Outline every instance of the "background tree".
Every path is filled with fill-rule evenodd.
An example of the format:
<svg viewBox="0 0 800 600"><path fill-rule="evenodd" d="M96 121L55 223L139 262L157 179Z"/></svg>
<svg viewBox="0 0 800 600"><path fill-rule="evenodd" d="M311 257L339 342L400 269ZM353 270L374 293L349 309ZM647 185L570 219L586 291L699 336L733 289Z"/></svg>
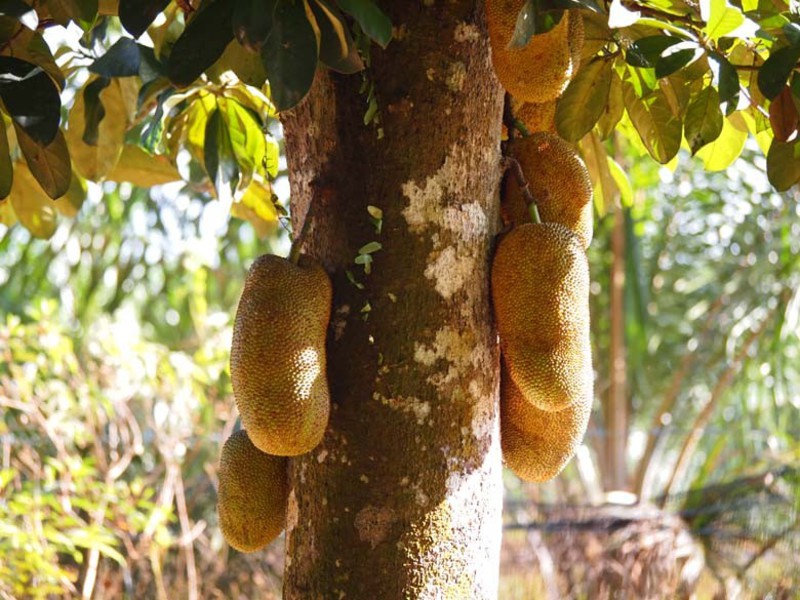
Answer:
<svg viewBox="0 0 800 600"><path fill-rule="evenodd" d="M278 144L263 133L277 106L284 126L295 226L310 217L314 227L306 247L332 274L335 290L330 378L334 401L330 431L319 449L293 463L294 486L288 527L287 598L342 593L359 596L494 595L499 544L500 462L496 423L497 354L488 305L488 258L498 225L496 192L499 181L502 92L492 74L481 2L455 2L427 6L397 1L383 12L367 1L312 2L166 4L44 3L35 7L12 1L3 3L0 88L5 126L0 137L1 217L5 224L17 219L36 237L54 234L58 210L69 213L82 200L81 179L159 183L181 177L205 182L218 199L262 228L276 217L269 184L278 174ZM619 139L665 163L674 159L683 139L711 170L724 168L740 153L749 129L767 152L767 172L776 188L788 188L800 178L795 151L794 65L800 55L793 15L784 4L736 6L717 1L695 7L679 3L596 6L590 3L524 5L536 18L521 22L520 41L565 8L583 12L587 30L582 69L560 101L556 116L559 134L579 143L594 180L596 203L610 207L631 188L614 152ZM84 29L82 48L52 54L39 30L71 21ZM59 93L67 74L80 87L61 134ZM624 447L611 453L610 487L625 487ZM604 422L624 429L622 394L606 404ZM147 31L152 47L124 35L112 17L118 11L123 28L134 37ZM258 89L268 72L270 97ZM162 151L171 163L153 157Z"/></svg>

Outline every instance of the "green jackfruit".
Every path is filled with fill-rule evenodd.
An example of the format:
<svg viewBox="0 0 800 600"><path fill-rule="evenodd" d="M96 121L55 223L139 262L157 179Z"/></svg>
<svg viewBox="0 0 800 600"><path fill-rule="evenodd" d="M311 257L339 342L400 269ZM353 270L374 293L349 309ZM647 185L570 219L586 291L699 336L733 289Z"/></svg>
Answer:
<svg viewBox="0 0 800 600"><path fill-rule="evenodd" d="M266 255L256 260L249 271L238 307L234 326L231 355L231 373L234 395L243 425L256 447L269 454L291 456L306 453L319 444L327 426L330 408L330 400L326 372L326 335L331 312L332 288L328 276L319 264L303 256L297 265L281 257Z"/></svg>
<svg viewBox="0 0 800 600"><path fill-rule="evenodd" d="M589 331L589 275L586 254L577 236L564 226L554 223L525 224L515 228L500 240L492 264L491 278L493 306L502 351L511 378L529 403L545 411L557 411L592 395L593 377Z"/></svg>
<svg viewBox="0 0 800 600"><path fill-rule="evenodd" d="M219 481L217 509L221 531L227 542L233 547L243 552L251 552L261 549L277 537L285 527L289 489L287 469L289 459L265 454L254 446L243 429L230 436L222 448L218 477Z"/></svg>

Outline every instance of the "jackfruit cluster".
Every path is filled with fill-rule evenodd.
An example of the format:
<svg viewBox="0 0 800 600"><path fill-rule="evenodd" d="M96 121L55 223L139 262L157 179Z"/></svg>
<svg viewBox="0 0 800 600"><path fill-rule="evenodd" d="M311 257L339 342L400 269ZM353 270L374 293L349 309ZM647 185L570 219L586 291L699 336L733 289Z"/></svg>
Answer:
<svg viewBox="0 0 800 600"><path fill-rule="evenodd" d="M515 29L518 15L525 4L525 0L486 0L486 13L494 70L501 84L518 102L543 103L551 101L559 97L578 70L584 38L583 17L576 11L564 11L561 20L549 31L534 35L525 46L517 48L510 45Z"/></svg>
<svg viewBox="0 0 800 600"><path fill-rule="evenodd" d="M585 164L571 144L553 134L540 132L525 138L514 139L507 145L507 154L517 160L534 199L542 222L550 222L562 224L574 232L579 238L584 249L588 247L593 235L593 213L591 180ZM509 175L504 180L502 207L504 220L517 224L529 222L530 218L528 207L518 183L514 177Z"/></svg>
<svg viewBox="0 0 800 600"><path fill-rule="evenodd" d="M285 525L289 490L287 469L289 459L263 453L253 445L244 429L232 434L225 443L221 453L218 475L219 484L217 508L220 528L226 541L237 550L244 552L252 552L260 549L279 536Z"/></svg>
<svg viewBox="0 0 800 600"><path fill-rule="evenodd" d="M563 225L556 223L529 223L514 228L500 240L493 261L491 275L492 295L496 324L500 338L501 350L511 378L529 403L544 411L559 411L576 402L592 395L592 371L589 332L589 279L588 262L582 245L577 236Z"/></svg>
<svg viewBox="0 0 800 600"><path fill-rule="evenodd" d="M248 274L235 318L231 354L231 373L233 390L242 423L254 445L264 453L281 456L293 456L306 453L319 444L327 426L330 408L329 392L326 374L326 335L330 317L332 289L328 276L321 265L302 255L298 265L278 256L266 255L256 259Z"/></svg>
<svg viewBox="0 0 800 600"><path fill-rule="evenodd" d="M529 403L515 383L504 362L501 372L501 446L506 465L523 480L537 482L544 482L558 475L573 456L580 445L587 428L592 406L592 394L577 399L570 405L558 411L545 411Z"/></svg>

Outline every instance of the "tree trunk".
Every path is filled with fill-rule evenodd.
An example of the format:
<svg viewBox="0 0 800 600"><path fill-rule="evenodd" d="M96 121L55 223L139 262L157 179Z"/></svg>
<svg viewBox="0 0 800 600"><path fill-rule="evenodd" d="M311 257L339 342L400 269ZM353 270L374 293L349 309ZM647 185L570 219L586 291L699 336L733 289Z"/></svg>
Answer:
<svg viewBox="0 0 800 600"><path fill-rule="evenodd" d="M291 182L294 225L300 227L313 196L313 227L304 250L322 261L334 282L334 307L328 343L328 374L333 404L329 428L320 447L292 462L292 486L287 527L287 553L284 595L288 599L345 598L496 598L501 530L502 490L498 418L498 347L489 304L489 270L492 240L497 231L502 92L492 72L481 2L458 0L435 3L403 0L382 4L395 24L395 38L385 51L373 45L366 78L319 72L310 96L283 119ZM354 261L360 248L371 241L381 242L369 275ZM369 86L373 86L381 123L364 125ZM378 233L367 209L372 205L383 210L382 231Z"/></svg>

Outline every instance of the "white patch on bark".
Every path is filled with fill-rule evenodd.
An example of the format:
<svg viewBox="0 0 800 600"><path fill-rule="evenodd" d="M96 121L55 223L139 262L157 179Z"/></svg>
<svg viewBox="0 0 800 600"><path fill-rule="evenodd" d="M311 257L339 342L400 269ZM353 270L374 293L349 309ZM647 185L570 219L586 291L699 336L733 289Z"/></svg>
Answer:
<svg viewBox="0 0 800 600"><path fill-rule="evenodd" d="M388 398L377 392L373 392L373 399L390 408L404 412L413 414L418 425L423 425L431 410L430 404L415 397L409 396L410 397L399 396L395 398Z"/></svg>
<svg viewBox="0 0 800 600"><path fill-rule="evenodd" d="M291 490L288 498L286 522L286 529L287 535L290 535L298 523L299 513L299 509L294 489Z"/></svg>
<svg viewBox="0 0 800 600"><path fill-rule="evenodd" d="M457 24L454 33L454 38L458 43L469 42L477 42L481 37L480 29L472 23L461 22Z"/></svg>
<svg viewBox="0 0 800 600"><path fill-rule="evenodd" d="M395 512L391 508L385 507L376 507L371 505L367 505L355 515L354 524L361 541L369 543L372 549L376 548L380 543L386 540L390 533L393 525L397 519Z"/></svg>
<svg viewBox="0 0 800 600"><path fill-rule="evenodd" d="M426 278L434 281L435 290L445 299L449 299L462 288L474 272L476 261L474 256L458 256L456 250L453 246L448 246L440 253L433 263L429 264L424 273Z"/></svg>
<svg viewBox="0 0 800 600"><path fill-rule="evenodd" d="M467 73L464 63L457 61L449 65L445 83L450 91L456 93L462 91L466 81Z"/></svg>
<svg viewBox="0 0 800 600"><path fill-rule="evenodd" d="M474 335L469 329L463 333L449 326L446 326L436 332L432 346L415 342L415 352L414 357L416 361L426 366L431 366L438 360L445 360L451 364L445 373L440 371L428 377L428 381L440 389L463 375L469 370L485 371L493 368L493 361L491 351L487 348L486 344L476 340Z"/></svg>

